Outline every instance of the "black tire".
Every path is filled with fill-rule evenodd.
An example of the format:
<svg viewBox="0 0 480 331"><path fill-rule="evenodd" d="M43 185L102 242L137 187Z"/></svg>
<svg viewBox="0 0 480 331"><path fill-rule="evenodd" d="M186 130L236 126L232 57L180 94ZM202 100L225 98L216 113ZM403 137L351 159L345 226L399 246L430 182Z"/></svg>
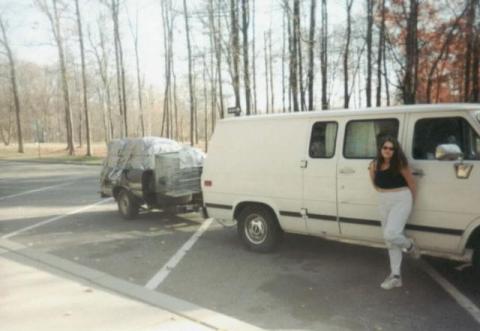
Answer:
<svg viewBox="0 0 480 331"><path fill-rule="evenodd" d="M474 275L480 277L480 241L476 242L478 243L475 243L472 261L473 271Z"/></svg>
<svg viewBox="0 0 480 331"><path fill-rule="evenodd" d="M140 206L138 202L132 194L132 193L125 189L123 189L118 193L117 200L118 210L124 219L131 220L136 218L139 212Z"/></svg>
<svg viewBox="0 0 480 331"><path fill-rule="evenodd" d="M278 223L276 216L268 209L260 205L249 205L242 210L238 217L237 231L240 238L244 245L250 250L262 253L267 253L272 251L276 248L280 241L282 236L282 231Z"/></svg>

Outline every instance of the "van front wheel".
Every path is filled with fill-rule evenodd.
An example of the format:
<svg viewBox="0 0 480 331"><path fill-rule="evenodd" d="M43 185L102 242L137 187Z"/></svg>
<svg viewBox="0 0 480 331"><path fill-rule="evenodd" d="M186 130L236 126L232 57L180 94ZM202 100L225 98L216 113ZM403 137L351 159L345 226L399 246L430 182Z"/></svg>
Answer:
<svg viewBox="0 0 480 331"><path fill-rule="evenodd" d="M240 238L246 247L254 251L264 253L272 251L276 247L280 240L282 232L275 217L272 212L264 207L252 205L253 206L247 206L240 214L238 218L238 233Z"/></svg>

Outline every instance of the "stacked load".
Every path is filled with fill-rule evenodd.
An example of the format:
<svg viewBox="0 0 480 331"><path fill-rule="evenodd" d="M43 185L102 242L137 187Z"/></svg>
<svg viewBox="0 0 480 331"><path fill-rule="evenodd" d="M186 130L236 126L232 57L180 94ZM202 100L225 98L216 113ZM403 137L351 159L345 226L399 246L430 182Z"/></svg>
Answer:
<svg viewBox="0 0 480 331"><path fill-rule="evenodd" d="M153 170L155 175L155 191L166 195L177 196L187 192L194 193L200 192L200 179L203 162L205 155L201 150L189 146L185 146L173 140L156 137L145 137L143 138L128 138L115 140L110 143L108 147L108 155L104 162L101 177L101 183L113 186L121 180L122 173L126 170Z"/></svg>

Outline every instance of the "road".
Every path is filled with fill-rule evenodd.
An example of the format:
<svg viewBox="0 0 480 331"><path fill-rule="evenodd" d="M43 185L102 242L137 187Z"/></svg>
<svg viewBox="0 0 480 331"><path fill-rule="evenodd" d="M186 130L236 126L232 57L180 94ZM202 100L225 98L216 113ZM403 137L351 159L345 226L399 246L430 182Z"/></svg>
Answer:
<svg viewBox="0 0 480 331"><path fill-rule="evenodd" d="M121 218L113 199L101 199L98 193L99 167L0 161L0 236L5 244L24 248L22 262L50 272L57 269L106 289L117 295L131 297L206 324L205 318L194 312L206 309L211 320L229 319L268 330L479 330L478 308L480 304L480 282L471 275L470 267L439 259L425 258L419 261L405 259L403 270L403 287L388 292L378 287L388 272L388 258L385 250L328 241L320 238L286 235L278 250L271 254L258 254L244 250L237 236L235 227L228 227L195 214L171 216L160 211L143 213L135 220L128 221ZM446 292L443 280L453 291ZM430 267L439 278L434 279Z"/></svg>

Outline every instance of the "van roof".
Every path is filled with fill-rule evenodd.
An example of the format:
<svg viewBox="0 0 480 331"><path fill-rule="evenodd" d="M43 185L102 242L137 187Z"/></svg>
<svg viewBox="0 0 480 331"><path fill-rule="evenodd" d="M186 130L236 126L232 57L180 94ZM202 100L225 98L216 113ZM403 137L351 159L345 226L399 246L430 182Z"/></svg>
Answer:
<svg viewBox="0 0 480 331"><path fill-rule="evenodd" d="M454 103L447 104L420 104L386 107L354 109L346 109L320 110L303 112L266 114L226 118L221 121L246 121L266 119L270 120L275 119L302 118L335 117L342 117L354 115L368 115L378 113L383 114L403 112L412 112L416 113L421 112L445 112L455 110L473 111L480 110L480 104Z"/></svg>

